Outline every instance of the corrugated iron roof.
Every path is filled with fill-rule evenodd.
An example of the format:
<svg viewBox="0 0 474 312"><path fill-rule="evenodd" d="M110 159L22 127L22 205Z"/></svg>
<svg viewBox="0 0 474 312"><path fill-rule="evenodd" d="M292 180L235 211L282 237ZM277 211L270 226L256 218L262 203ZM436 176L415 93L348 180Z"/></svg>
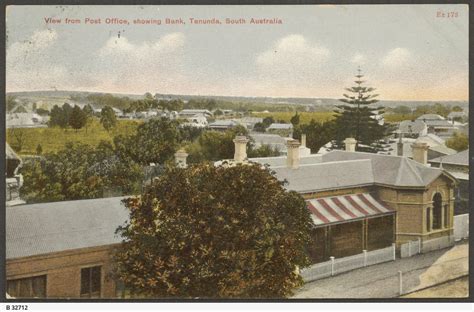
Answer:
<svg viewBox="0 0 474 312"><path fill-rule="evenodd" d="M128 211L121 202L124 197L107 198L56 202L15 206L6 208L6 258L11 259L76 249L107 245L121 242L121 238L115 235L115 230L126 222L129 216Z"/></svg>

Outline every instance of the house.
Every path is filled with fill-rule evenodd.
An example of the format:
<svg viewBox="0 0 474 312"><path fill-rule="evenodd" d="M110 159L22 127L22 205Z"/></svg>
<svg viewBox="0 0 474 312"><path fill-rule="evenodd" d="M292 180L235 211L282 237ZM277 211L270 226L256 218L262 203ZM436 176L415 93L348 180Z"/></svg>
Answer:
<svg viewBox="0 0 474 312"><path fill-rule="evenodd" d="M292 139L288 137L283 137L277 134L262 133L252 132L250 135L254 142L255 148L259 148L264 145L270 146L273 149L277 149L282 155L286 155L287 149L287 141Z"/></svg>
<svg viewBox="0 0 474 312"><path fill-rule="evenodd" d="M457 181L451 174L438 168L432 168L427 165L427 145L423 143L413 143L413 160L405 157L355 152L356 140L346 139L346 151L333 151L322 155L318 154L300 155L299 142L294 140L288 141L286 156L247 159L245 147L248 141L245 137L237 137L234 141L236 145L234 163L256 162L269 167L279 180L287 180L286 189L299 192L306 201L314 223L313 239L314 243L312 252L313 262L320 262L328 260L330 256L341 257L358 254L365 250L373 250L389 246L394 242L398 247L405 242L419 239L423 242L442 237L446 237L453 244L453 202L454 189Z"/></svg>
<svg viewBox="0 0 474 312"><path fill-rule="evenodd" d="M209 124L209 128L213 130L224 131L240 125L239 123L233 120L229 119L219 119Z"/></svg>
<svg viewBox="0 0 474 312"><path fill-rule="evenodd" d="M207 117L212 117L213 115L209 110L203 109L183 109L183 110L179 112L179 117L182 118L186 118L191 117L197 114L201 114Z"/></svg>
<svg viewBox="0 0 474 312"><path fill-rule="evenodd" d="M447 138L451 137L458 128L457 125L454 125L443 117L439 115L435 114L424 114L417 118L417 120L422 121L427 125L428 129L428 133L433 133L443 138Z"/></svg>
<svg viewBox="0 0 474 312"><path fill-rule="evenodd" d="M436 135L431 133L415 138L411 138L399 137L397 141L389 143L389 149L388 154L392 155L403 156L411 158L413 157L412 148L413 143L426 143L428 147L428 160L442 156L456 154L457 152L453 149L449 148L445 145L445 141Z"/></svg>
<svg viewBox="0 0 474 312"><path fill-rule="evenodd" d="M6 113L6 128L23 128L32 127L30 128L37 127L46 127L46 123L49 121L49 116L41 116L35 113Z"/></svg>
<svg viewBox="0 0 474 312"><path fill-rule="evenodd" d="M189 117L186 118L187 122L184 123L183 126L187 126L200 128L204 128L208 126L208 123L206 115L200 113L193 116Z"/></svg>
<svg viewBox="0 0 474 312"><path fill-rule="evenodd" d="M121 243L121 238L115 235L115 230L128 220L128 211L121 202L123 197L69 201L22 205L6 208L6 289L8 294L16 298L31 298L35 297L46 298L114 298L120 290L111 277L111 256L116 245Z"/></svg>
<svg viewBox="0 0 474 312"><path fill-rule="evenodd" d="M469 213L469 150L465 150L455 154L436 158L429 160L429 163L434 167L441 168L447 171L453 176L459 180L459 183L455 193L456 193L456 200L454 208L454 215Z"/></svg>
<svg viewBox="0 0 474 312"><path fill-rule="evenodd" d="M465 112L450 112L447 117L447 120L451 121L452 123L456 122L460 122L462 123L467 122L469 117L467 113Z"/></svg>
<svg viewBox="0 0 474 312"><path fill-rule="evenodd" d="M234 120L238 122L241 124L247 128L247 129L251 130L254 128L255 124L263 122L263 118L257 117L247 117L249 116Z"/></svg>
<svg viewBox="0 0 474 312"><path fill-rule="evenodd" d="M267 129L266 131L270 133L277 134L284 136L290 136L293 130L293 126L292 124L280 123L272 123Z"/></svg>
<svg viewBox="0 0 474 312"><path fill-rule="evenodd" d="M418 138L419 136L423 136L427 134L428 128L426 124L421 120L405 120L401 122L400 122L397 133L398 133L398 136L401 136L405 138Z"/></svg>

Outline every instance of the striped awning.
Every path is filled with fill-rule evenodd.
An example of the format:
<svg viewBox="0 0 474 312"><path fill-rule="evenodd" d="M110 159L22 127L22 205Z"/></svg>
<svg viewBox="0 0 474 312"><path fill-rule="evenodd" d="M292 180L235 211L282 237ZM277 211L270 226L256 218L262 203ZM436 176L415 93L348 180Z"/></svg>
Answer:
<svg viewBox="0 0 474 312"><path fill-rule="evenodd" d="M324 225L332 223L342 222L389 213L393 213L394 211L386 206L375 200L370 194L364 193L360 194L346 195L306 200L307 206L311 214L311 216L315 225Z"/></svg>

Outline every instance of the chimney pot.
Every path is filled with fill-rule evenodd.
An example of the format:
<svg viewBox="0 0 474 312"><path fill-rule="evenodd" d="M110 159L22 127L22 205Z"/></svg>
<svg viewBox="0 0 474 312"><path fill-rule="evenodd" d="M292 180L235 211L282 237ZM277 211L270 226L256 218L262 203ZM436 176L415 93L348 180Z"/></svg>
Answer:
<svg viewBox="0 0 474 312"><path fill-rule="evenodd" d="M293 169L298 169L299 167L300 156L299 153L299 148L301 144L296 140L288 140L287 143L287 167Z"/></svg>
<svg viewBox="0 0 474 312"><path fill-rule="evenodd" d="M233 141L235 145L234 160L234 161L238 162L242 162L247 159L247 154L246 152L247 144L249 141L247 137L245 136L236 136L234 140Z"/></svg>
<svg viewBox="0 0 474 312"><path fill-rule="evenodd" d="M306 147L306 134L302 134L301 137L301 145L302 147Z"/></svg>
<svg viewBox="0 0 474 312"><path fill-rule="evenodd" d="M357 140L356 140L353 138L346 138L344 141L345 146L345 150L349 152L355 152L356 150L356 148Z"/></svg>
<svg viewBox="0 0 474 312"><path fill-rule="evenodd" d="M413 159L414 160L424 165L427 165L427 156L429 147L427 143L419 142L415 142L415 143L411 145L412 149Z"/></svg>

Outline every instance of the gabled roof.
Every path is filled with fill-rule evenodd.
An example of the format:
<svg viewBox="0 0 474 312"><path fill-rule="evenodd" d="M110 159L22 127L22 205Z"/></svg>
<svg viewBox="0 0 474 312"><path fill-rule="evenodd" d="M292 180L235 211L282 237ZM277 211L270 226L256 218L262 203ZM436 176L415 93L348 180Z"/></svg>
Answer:
<svg viewBox="0 0 474 312"><path fill-rule="evenodd" d="M278 130L276 129L282 129L286 130L289 129L293 129L293 125L292 124L282 123L272 123L267 129L273 130L272 129Z"/></svg>
<svg viewBox="0 0 474 312"><path fill-rule="evenodd" d="M437 114L423 114L416 119L419 120L445 120L445 118Z"/></svg>
<svg viewBox="0 0 474 312"><path fill-rule="evenodd" d="M11 259L76 249L101 246L119 243L123 240L114 231L126 222L129 216L128 211L121 202L124 197L108 198L55 202L15 206L6 208L6 258Z"/></svg>
<svg viewBox="0 0 474 312"><path fill-rule="evenodd" d="M429 162L438 163L442 162L444 164L449 164L458 165L469 166L469 151L468 149L452 155L443 156L429 160Z"/></svg>
<svg viewBox="0 0 474 312"><path fill-rule="evenodd" d="M400 121L399 128L400 132L405 133L409 133L418 134L426 129L427 129L427 125L421 120L415 120L413 121L409 120L405 120L401 122Z"/></svg>

